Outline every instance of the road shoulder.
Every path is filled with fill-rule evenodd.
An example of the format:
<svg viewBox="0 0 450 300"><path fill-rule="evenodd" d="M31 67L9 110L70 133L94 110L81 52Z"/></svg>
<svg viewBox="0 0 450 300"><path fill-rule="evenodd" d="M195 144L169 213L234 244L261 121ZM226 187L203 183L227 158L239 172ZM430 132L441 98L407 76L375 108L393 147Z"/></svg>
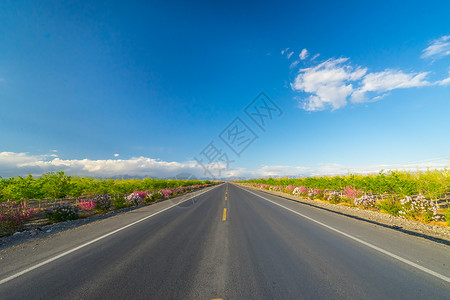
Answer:
<svg viewBox="0 0 450 300"><path fill-rule="evenodd" d="M263 190L257 188L240 186L239 187L268 194L277 196L285 199L321 209L355 219L356 219L401 232L407 234L421 237L432 241L450 246L450 228L443 227L419 223L383 213L382 212L366 210L354 207L339 205L313 200L305 199L285 193L280 192Z"/></svg>

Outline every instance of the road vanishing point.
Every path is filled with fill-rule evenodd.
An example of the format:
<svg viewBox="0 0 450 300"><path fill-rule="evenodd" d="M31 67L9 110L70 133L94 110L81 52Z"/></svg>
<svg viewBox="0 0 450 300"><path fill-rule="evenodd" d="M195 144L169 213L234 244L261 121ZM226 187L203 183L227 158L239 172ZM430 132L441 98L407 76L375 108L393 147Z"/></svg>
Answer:
<svg viewBox="0 0 450 300"><path fill-rule="evenodd" d="M66 231L8 248L0 252L0 299L450 299L450 246L338 214L266 193L228 183L220 185L137 209Z"/></svg>

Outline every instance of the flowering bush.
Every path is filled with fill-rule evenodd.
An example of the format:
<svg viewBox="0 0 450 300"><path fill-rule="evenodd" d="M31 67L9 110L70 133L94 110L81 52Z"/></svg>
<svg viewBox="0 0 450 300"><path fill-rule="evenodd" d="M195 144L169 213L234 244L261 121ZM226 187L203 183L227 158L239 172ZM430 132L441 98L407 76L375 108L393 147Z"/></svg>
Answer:
<svg viewBox="0 0 450 300"><path fill-rule="evenodd" d="M324 199L324 194L323 190L317 189L315 189L314 188L313 193L314 198L321 199L321 200Z"/></svg>
<svg viewBox="0 0 450 300"><path fill-rule="evenodd" d="M172 190L170 189L163 189L159 191L163 196L165 198L167 198L171 196L172 194Z"/></svg>
<svg viewBox="0 0 450 300"><path fill-rule="evenodd" d="M442 218L437 214L437 206L430 201L426 199L423 195L419 195L414 199L411 197L406 196L406 197L400 200L402 205L402 209L399 213L399 215L405 218L417 219L426 222L434 221L438 221Z"/></svg>
<svg viewBox="0 0 450 300"><path fill-rule="evenodd" d="M32 208L28 208L25 202L15 203L17 202L8 201L5 203L0 204L0 226L7 234L11 234L17 231L22 230L24 225L25 221L35 215L36 211Z"/></svg>
<svg viewBox="0 0 450 300"><path fill-rule="evenodd" d="M81 201L77 201L77 205L83 210L86 211L90 211L94 210L96 206L93 200L79 200Z"/></svg>
<svg viewBox="0 0 450 300"><path fill-rule="evenodd" d="M342 200L341 196L339 192L334 191L330 193L329 192L327 199L331 203L336 204L341 202Z"/></svg>
<svg viewBox="0 0 450 300"><path fill-rule="evenodd" d="M297 187L293 190L293 194L296 195L302 195L304 196L308 194L308 189L306 187L302 186L298 187Z"/></svg>
<svg viewBox="0 0 450 300"><path fill-rule="evenodd" d="M151 191L149 194L148 192L145 198L143 198L144 203L149 203L157 200L154 196L154 195ZM187 188L186 190L188 190Z"/></svg>
<svg viewBox="0 0 450 300"><path fill-rule="evenodd" d="M319 189L309 189L309 190L303 187L305 189L302 189L299 191L300 193L306 189L308 197L313 200L317 198L318 199L323 199L324 197L323 191Z"/></svg>
<svg viewBox="0 0 450 300"><path fill-rule="evenodd" d="M413 198L408 196L399 201L397 197L398 193L385 197L381 201L377 201L376 195L363 195L364 191L351 186L346 186L343 191L325 192L319 189L309 189L304 186L299 186L287 185L283 186L279 185L269 185L262 183L241 183L247 185L262 189L266 189L274 191L283 191L287 193L291 193L298 196L307 196L313 199L325 199L329 201L333 204L344 202L364 208L376 208L386 213L406 218L425 222L446 220L450 226L450 207L444 212L445 218L437 214L438 206L428 200L422 195Z"/></svg>
<svg viewBox="0 0 450 300"><path fill-rule="evenodd" d="M152 195L151 200L152 201L156 201L160 200L164 198L164 196L161 192L157 191L159 192L156 192Z"/></svg>
<svg viewBox="0 0 450 300"><path fill-rule="evenodd" d="M289 185L286 187L286 191L290 193L292 193L295 189L296 187L293 185Z"/></svg>
<svg viewBox="0 0 450 300"><path fill-rule="evenodd" d="M132 193L136 194L142 199L146 198L147 194L147 192L145 191L135 191Z"/></svg>
<svg viewBox="0 0 450 300"><path fill-rule="evenodd" d="M360 189L361 190L357 190L353 187L345 187L344 190L345 197L346 197L352 200L358 198L361 194L362 196L363 191Z"/></svg>
<svg viewBox="0 0 450 300"><path fill-rule="evenodd" d="M111 207L111 198L109 194L98 194L93 197L93 201L96 207L95 208L97 211L104 212L108 211Z"/></svg>
<svg viewBox="0 0 450 300"><path fill-rule="evenodd" d="M126 197L126 203L129 205L134 206L138 206L143 204L143 200L139 195L135 193L132 193Z"/></svg>
<svg viewBox="0 0 450 300"><path fill-rule="evenodd" d="M46 216L50 221L57 222L69 220L74 220L79 218L79 207L70 205L71 204L60 203L56 203L58 204L55 204L50 208L45 211Z"/></svg>
<svg viewBox="0 0 450 300"><path fill-rule="evenodd" d="M187 191L191 191L199 188L206 187L210 186L212 184L205 184L201 185L195 184L197 185L187 186L189 187L170 188L162 189L152 195L152 197L149 201L154 201L159 199L160 197L165 198L171 197L183 192ZM160 196L157 195L159 194Z"/></svg>
<svg viewBox="0 0 450 300"><path fill-rule="evenodd" d="M280 192L284 190L283 186L279 185L275 185L277 186L271 186L269 189L273 191L280 191Z"/></svg>
<svg viewBox="0 0 450 300"><path fill-rule="evenodd" d="M364 195L359 198L354 199L353 201L356 206L359 206L365 208L371 208L375 207L376 202L376 198L374 196Z"/></svg>

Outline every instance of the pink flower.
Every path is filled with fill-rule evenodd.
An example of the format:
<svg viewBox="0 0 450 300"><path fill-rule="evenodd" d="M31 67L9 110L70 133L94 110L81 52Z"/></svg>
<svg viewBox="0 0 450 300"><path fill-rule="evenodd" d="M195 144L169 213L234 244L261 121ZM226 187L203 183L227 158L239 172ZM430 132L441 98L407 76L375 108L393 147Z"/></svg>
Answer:
<svg viewBox="0 0 450 300"><path fill-rule="evenodd" d="M357 190L353 187L345 187L344 189L344 193L347 198L352 199L358 198L363 192L363 190Z"/></svg>
<svg viewBox="0 0 450 300"><path fill-rule="evenodd" d="M96 206L93 200L79 200L81 201L77 201L77 205L83 210L87 211L91 211L91 210L95 209Z"/></svg>
<svg viewBox="0 0 450 300"><path fill-rule="evenodd" d="M142 199L146 198L147 194L147 192L145 191L135 191L132 193L136 194Z"/></svg>

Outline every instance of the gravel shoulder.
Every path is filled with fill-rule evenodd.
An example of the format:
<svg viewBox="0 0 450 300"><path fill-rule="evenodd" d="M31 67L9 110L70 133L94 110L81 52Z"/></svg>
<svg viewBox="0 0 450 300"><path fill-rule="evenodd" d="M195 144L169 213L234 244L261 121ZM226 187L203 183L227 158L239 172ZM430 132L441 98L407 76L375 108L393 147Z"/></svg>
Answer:
<svg viewBox="0 0 450 300"><path fill-rule="evenodd" d="M352 207L324 202L320 201L301 198L296 196L281 192L262 190L257 188L245 186L245 188L251 189L274 195L293 201L325 210L352 218L371 223L380 226L408 234L417 236L443 244L450 245L450 228L426 224L404 219L400 217L394 216L377 211L366 210L356 207Z"/></svg>
<svg viewBox="0 0 450 300"><path fill-rule="evenodd" d="M15 246L22 244L31 240L42 238L71 229L101 221L105 219L113 217L117 215L139 209L145 206L153 205L167 201L181 201L185 197L195 196L195 194L204 191L204 189L186 193L155 202L139 206L131 207L110 211L106 213L85 218L74 220L49 224L46 222L40 222L29 224L25 224L23 231L17 232L12 235L0 237L0 251Z"/></svg>
<svg viewBox="0 0 450 300"><path fill-rule="evenodd" d="M401 232L408 234L417 236L443 244L450 245L450 228L420 223L408 220L376 211L365 210L359 208L333 204L314 200L305 199L288 194L280 192L261 190L257 188L249 187L244 187L274 195L293 201L349 217ZM41 238L95 222L137 209L142 208L140 207L131 207L113 211L103 214L81 219L40 226L38 225L30 225L26 226L24 231L0 238L0 251L7 248L21 244L34 239ZM164 200L165 201L176 199L176 198L185 196L188 194L185 194ZM147 205L151 205L162 202L158 201Z"/></svg>

